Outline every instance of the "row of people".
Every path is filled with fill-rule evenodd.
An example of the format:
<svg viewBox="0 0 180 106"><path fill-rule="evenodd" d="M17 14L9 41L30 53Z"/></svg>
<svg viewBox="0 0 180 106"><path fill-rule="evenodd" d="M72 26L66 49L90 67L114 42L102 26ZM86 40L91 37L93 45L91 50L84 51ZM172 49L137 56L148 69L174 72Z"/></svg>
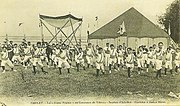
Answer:
<svg viewBox="0 0 180 106"><path fill-rule="evenodd" d="M9 65L14 71L14 64L21 63L27 70L27 66L31 64L33 68L33 73L36 74L36 70L37 64L39 64L43 73L47 74L48 72L44 70L43 60L48 66L53 65L55 68L58 67L60 75L62 68L66 68L69 74L72 67L72 65L75 61L76 65L77 71L79 71L81 65L85 71L85 62L88 68L96 66L96 74L98 77L101 71L104 75L106 69L111 73L114 66L114 71L120 70L123 68L127 68L128 76L130 79L131 75L131 69L134 69L135 66L137 66L138 74L142 74L144 67L148 73L150 66L157 71L156 78L160 77L163 66L165 67L165 76L167 73L168 68L172 75L173 71L173 62L175 65L175 73L178 69L180 64L180 58L179 47L175 50L171 45L165 50L161 41L157 47L154 45L148 48L141 46L134 50L125 46L124 44L116 47L112 44L107 43L105 48L103 48L96 45L96 47L89 42L85 50L78 46L70 47L64 44L54 44L50 45L46 43L37 42L37 44L32 46L30 42L24 42L20 45L9 43L11 44L10 48L8 44L3 44L1 50L1 54L0 58L1 62L1 66L3 69L3 74L5 71L5 64ZM10 52L13 56L9 56ZM173 55L175 57L173 60Z"/></svg>
<svg viewBox="0 0 180 106"><path fill-rule="evenodd" d="M100 69L103 70L104 70L104 66L108 67L109 73L113 72L112 71L113 65L115 68L115 71L120 70L124 67L126 67L128 71L128 76L130 79L131 75L131 68L133 71L136 66L137 68L137 73L139 74L143 73L144 67L148 73L150 66L155 70L156 70L156 78L162 77L161 76L161 70L164 69L164 74L167 75L167 70L169 70L172 75L173 73L173 67L174 65L175 74L176 72L177 74L180 63L180 49L178 48L175 49L171 44L166 50L164 47L162 42L159 42L157 46L154 44L152 47L151 45L148 49L147 47L143 45L138 47L137 50L133 50L133 49L128 47L119 45L116 49L112 43L111 46L108 42L106 45L106 47L102 48L98 46L96 46L95 50L93 46L94 51L96 60L97 74L98 75ZM87 48L87 54L89 55L86 55L87 60L92 60L89 58L93 57L88 53L91 51L91 44L89 44ZM102 63L98 64L99 58L100 58L98 52L101 51L104 56L103 55ZM94 63L90 61L89 61L88 63ZM96 51L97 49L98 53L96 53ZM116 66L118 67L116 69L115 65ZM103 66L102 64L103 62Z"/></svg>

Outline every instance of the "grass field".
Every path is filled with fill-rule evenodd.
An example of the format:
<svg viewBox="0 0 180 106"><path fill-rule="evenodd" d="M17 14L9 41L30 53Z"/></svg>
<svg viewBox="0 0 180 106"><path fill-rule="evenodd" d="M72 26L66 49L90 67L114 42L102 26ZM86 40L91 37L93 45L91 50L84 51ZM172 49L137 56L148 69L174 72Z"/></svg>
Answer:
<svg viewBox="0 0 180 106"><path fill-rule="evenodd" d="M67 70L62 70L63 75L59 75L58 69L48 68L47 67L44 69L50 73L46 74L46 75L41 72L39 74L33 75L30 67L25 71L22 67L18 66L17 72L8 71L0 74L0 94L1 100L10 101L23 102L41 100L64 100L68 99L73 100L127 100L162 100L177 101L177 99L174 99L168 96L168 93L171 91L176 93L180 93L180 75L174 75L176 76L171 76L169 72L167 76L162 76L162 78L158 79L155 78L155 72L150 71L150 72L139 75L135 72L133 72L133 77L130 79L127 78L127 70L122 70L117 72L113 72L110 74L101 75L98 77L95 76L95 69L89 68L91 69L82 70L79 72L76 71L76 69L72 69L70 74L67 73ZM20 73L23 69L25 80L23 81Z"/></svg>

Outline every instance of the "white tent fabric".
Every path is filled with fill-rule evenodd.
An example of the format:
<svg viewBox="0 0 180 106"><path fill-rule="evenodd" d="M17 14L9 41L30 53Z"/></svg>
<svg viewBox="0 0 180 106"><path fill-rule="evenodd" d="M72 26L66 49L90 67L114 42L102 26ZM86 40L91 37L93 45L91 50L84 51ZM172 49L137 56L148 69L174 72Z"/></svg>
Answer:
<svg viewBox="0 0 180 106"><path fill-rule="evenodd" d="M74 15L68 14L68 15L55 17L43 15L39 15L40 19L44 20L45 21L52 26L58 28L67 27L71 26L71 21L73 26L74 24L82 21L82 18L78 18L73 16Z"/></svg>

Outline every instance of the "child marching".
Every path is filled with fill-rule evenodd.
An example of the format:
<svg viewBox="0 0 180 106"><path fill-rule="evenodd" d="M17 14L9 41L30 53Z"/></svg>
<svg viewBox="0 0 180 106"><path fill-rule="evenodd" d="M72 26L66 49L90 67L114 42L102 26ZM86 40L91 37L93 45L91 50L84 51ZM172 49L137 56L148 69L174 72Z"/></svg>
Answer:
<svg viewBox="0 0 180 106"><path fill-rule="evenodd" d="M37 42L37 46L34 51L33 58L33 70L34 76L37 72L36 67L37 69L37 63L41 68L42 72L45 74L49 73L45 71L44 70L44 66L40 57L42 55L41 52L42 54L41 49L42 51L41 46L41 42Z"/></svg>
<svg viewBox="0 0 180 106"><path fill-rule="evenodd" d="M7 64L11 69L11 70L16 72L16 70L14 70L14 65L10 60L8 57L8 55L9 51L5 48L7 47L2 47L1 58L1 66L3 70L2 74L3 73L7 72L6 71L5 69Z"/></svg>
<svg viewBox="0 0 180 106"><path fill-rule="evenodd" d="M129 79L132 75L131 74L131 69L135 68L134 67L134 65L135 57L131 48L127 48L126 60L127 74Z"/></svg>
<svg viewBox="0 0 180 106"><path fill-rule="evenodd" d="M64 64L64 68L67 69L68 73L70 73L70 64L68 62L68 55L67 57L68 54L66 49L67 49L65 45L63 44L61 48L58 49L60 50L59 53L57 55L58 64L58 68L60 73L58 74L62 74L62 71L61 71L63 67Z"/></svg>
<svg viewBox="0 0 180 106"><path fill-rule="evenodd" d="M102 72L102 74L105 74L104 69L104 59L103 48L99 47L98 49L98 53L95 54L96 60L96 76L98 77L100 73L98 72Z"/></svg>

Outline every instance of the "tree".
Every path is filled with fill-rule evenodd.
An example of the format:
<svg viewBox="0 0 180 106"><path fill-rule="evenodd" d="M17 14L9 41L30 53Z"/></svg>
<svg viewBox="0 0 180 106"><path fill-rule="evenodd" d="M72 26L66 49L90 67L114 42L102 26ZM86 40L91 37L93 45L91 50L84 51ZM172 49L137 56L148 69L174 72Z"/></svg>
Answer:
<svg viewBox="0 0 180 106"><path fill-rule="evenodd" d="M179 11L180 4L179 0L175 0L172 4L170 4L168 8L167 8L165 13L160 16L159 15L158 23L162 25L164 27L163 31L164 29L167 33L168 32L169 26L170 24L170 27L171 35L170 35L172 38L176 43L180 43L180 26L179 28L180 20L179 18L180 14L180 9Z"/></svg>

